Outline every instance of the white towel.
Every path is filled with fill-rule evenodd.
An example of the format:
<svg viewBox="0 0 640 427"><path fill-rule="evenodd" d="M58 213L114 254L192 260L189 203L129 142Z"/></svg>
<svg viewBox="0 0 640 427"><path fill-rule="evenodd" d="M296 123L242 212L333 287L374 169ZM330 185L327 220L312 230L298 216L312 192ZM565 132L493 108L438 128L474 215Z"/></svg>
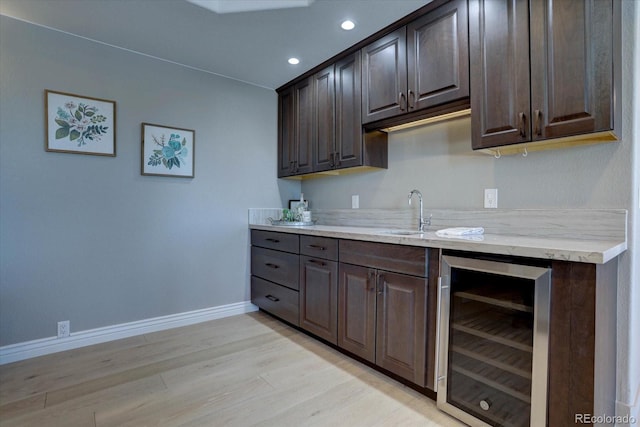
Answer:
<svg viewBox="0 0 640 427"><path fill-rule="evenodd" d="M484 229L481 227L455 227L453 228L443 229L436 231L436 235L440 237L450 237L473 236L481 235L484 233Z"/></svg>

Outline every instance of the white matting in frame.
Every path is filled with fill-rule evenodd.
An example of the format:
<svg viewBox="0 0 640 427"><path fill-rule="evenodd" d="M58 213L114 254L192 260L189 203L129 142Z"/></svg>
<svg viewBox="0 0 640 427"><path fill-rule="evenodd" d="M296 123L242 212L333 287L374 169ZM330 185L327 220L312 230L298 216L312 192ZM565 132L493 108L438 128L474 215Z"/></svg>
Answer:
<svg viewBox="0 0 640 427"><path fill-rule="evenodd" d="M45 151L108 156L116 157L116 140L115 136L116 124L116 105L115 101L96 98L49 90L45 90L46 141L45 146Z"/></svg>
<svg viewBox="0 0 640 427"><path fill-rule="evenodd" d="M146 123L142 123L142 156L141 175L167 176L193 178L195 166L195 131L193 130Z"/></svg>

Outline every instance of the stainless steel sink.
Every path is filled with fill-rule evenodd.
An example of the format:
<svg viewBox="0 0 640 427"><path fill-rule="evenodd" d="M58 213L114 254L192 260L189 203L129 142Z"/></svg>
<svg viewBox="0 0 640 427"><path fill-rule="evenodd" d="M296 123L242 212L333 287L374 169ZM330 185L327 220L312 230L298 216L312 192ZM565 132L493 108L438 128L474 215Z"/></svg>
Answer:
<svg viewBox="0 0 640 427"><path fill-rule="evenodd" d="M385 230L381 232L381 234L400 235L418 235L423 234L425 233L420 231L414 230Z"/></svg>

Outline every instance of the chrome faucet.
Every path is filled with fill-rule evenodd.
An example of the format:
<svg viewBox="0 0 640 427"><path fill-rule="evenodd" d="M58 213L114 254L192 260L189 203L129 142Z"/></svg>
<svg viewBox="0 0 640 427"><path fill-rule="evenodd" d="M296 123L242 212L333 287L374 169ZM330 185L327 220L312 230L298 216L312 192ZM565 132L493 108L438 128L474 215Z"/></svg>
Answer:
<svg viewBox="0 0 640 427"><path fill-rule="evenodd" d="M419 225L418 232L424 232L425 225L428 226L432 223L430 219L425 221L423 214L423 199L422 194L419 190L415 189L409 193L408 199L408 203L411 207L413 195L415 194L418 196L420 205L420 212Z"/></svg>

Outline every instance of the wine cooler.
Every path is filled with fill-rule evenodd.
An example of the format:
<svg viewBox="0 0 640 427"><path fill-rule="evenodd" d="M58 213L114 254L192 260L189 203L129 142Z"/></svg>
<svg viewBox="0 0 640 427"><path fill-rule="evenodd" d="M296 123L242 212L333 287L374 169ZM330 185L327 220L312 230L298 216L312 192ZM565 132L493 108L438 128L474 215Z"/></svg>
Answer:
<svg viewBox="0 0 640 427"><path fill-rule="evenodd" d="M437 378L437 407L472 426L545 426L546 420L549 307L551 271L548 267L516 264L508 262L444 255L442 259L438 306L439 312Z"/></svg>

